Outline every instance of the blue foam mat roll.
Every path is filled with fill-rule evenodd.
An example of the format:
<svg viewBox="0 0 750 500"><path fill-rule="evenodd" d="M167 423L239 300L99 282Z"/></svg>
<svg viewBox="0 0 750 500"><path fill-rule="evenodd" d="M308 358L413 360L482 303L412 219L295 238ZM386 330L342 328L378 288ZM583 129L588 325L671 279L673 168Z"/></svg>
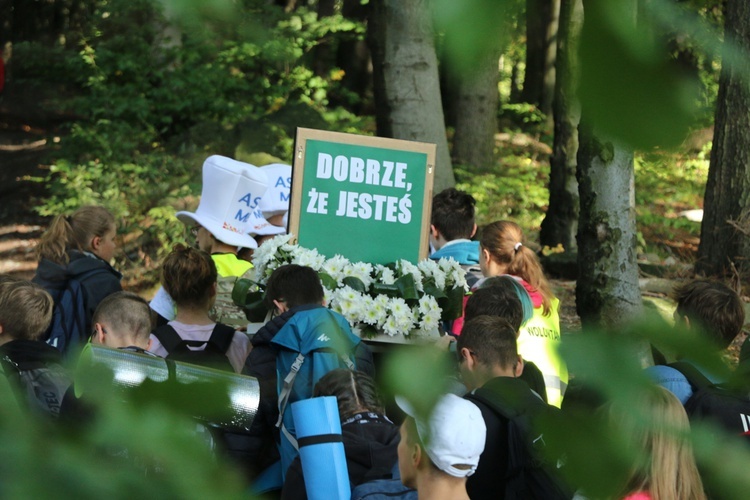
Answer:
<svg viewBox="0 0 750 500"><path fill-rule="evenodd" d="M308 500L349 500L351 495L346 458L343 444L340 439L341 427L336 398L332 396L326 396L299 401L291 404L301 460Z"/></svg>

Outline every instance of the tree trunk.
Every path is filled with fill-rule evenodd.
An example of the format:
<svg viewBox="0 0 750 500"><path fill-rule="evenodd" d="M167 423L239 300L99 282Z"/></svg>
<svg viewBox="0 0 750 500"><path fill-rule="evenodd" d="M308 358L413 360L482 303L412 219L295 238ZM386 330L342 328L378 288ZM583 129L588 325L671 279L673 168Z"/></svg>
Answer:
<svg viewBox="0 0 750 500"><path fill-rule="evenodd" d="M742 75L750 70L750 62L745 58L741 61L745 68L724 64L722 68L715 119L713 145L704 201L704 211L696 272L719 276L731 271L733 266L744 271L750 269L750 198L750 100L750 90L747 82ZM739 0L728 0L725 5L725 39L732 40L747 54L750 49L750 2Z"/></svg>
<svg viewBox="0 0 750 500"><path fill-rule="evenodd" d="M347 103L348 107L356 114L375 114L372 102L372 70L370 60L370 53L365 39L351 39L347 38L340 41L336 57L336 66L344 71L342 85L360 98L356 104ZM342 15L348 19L365 22L369 11L368 5L363 5L360 0L344 0L342 8Z"/></svg>
<svg viewBox="0 0 750 500"><path fill-rule="evenodd" d="M500 36L498 42L493 49L483 60L480 67L473 73L465 73L457 77L458 83L454 106L456 113L455 133L453 141L453 158L456 163L460 164L486 168L494 162L494 138L497 131L497 112L499 96L498 91L498 63L501 52Z"/></svg>
<svg viewBox="0 0 750 500"><path fill-rule="evenodd" d="M579 273L576 288L577 311L585 327L616 329L634 321L641 315L643 309L638 280L638 269L636 257L636 231L634 201L634 173L633 152L610 139L598 135L595 124L587 122L587 111L584 107L579 128L579 143L577 176L580 196L580 216L577 240ZM589 11L601 5L597 0L584 0L585 16L589 20ZM644 344L642 351L643 364L651 364L650 353ZM587 28L584 23L581 44L586 43ZM597 68L587 68L582 61L583 76ZM592 14L591 19L599 18Z"/></svg>
<svg viewBox="0 0 750 500"><path fill-rule="evenodd" d="M327 76L334 64L334 50L332 36L327 39L322 41L314 48L314 61L313 66L316 76L323 77ZM335 11L335 0L319 0L317 8L318 19L334 16Z"/></svg>
<svg viewBox="0 0 750 500"><path fill-rule="evenodd" d="M577 51L583 17L581 0L562 0L560 11L560 20L558 33L557 64L554 105L553 109L554 125L553 153L550 159L549 206L541 226L540 239L542 244L553 248L561 244L566 251L575 251L579 211L579 198L576 172L578 145L578 125L580 118L580 106L576 98L576 94L579 66Z"/></svg>
<svg viewBox="0 0 750 500"><path fill-rule="evenodd" d="M541 111L548 115L552 113L552 102L555 85L555 62L557 43L558 18L560 6L560 0L526 0L526 65L522 101L537 105Z"/></svg>
<svg viewBox="0 0 750 500"><path fill-rule="evenodd" d="M448 148L439 83L437 59L433 39L431 20L424 0L373 0L371 4L371 13L368 26L368 40L373 61L374 87L376 106L376 119L378 135L389 137L437 144L436 165L433 189L437 192L455 184Z"/></svg>

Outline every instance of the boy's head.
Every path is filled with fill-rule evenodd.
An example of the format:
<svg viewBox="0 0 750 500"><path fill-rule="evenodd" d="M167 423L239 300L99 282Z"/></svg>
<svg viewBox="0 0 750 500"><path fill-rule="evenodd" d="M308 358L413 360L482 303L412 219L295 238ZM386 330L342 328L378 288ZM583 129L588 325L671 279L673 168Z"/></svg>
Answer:
<svg viewBox="0 0 750 500"><path fill-rule="evenodd" d="M315 271L309 267L292 264L288 264L275 269L267 281L264 303L269 310L274 309L281 312L303 305L324 304L324 292L320 279Z"/></svg>
<svg viewBox="0 0 750 500"><path fill-rule="evenodd" d="M1 279L0 284L0 345L13 340L40 340L48 328L51 321L54 302L51 296L40 286L28 281L11 279Z"/></svg>
<svg viewBox="0 0 750 500"><path fill-rule="evenodd" d="M742 329L745 319L745 311L741 300L735 291L720 282L703 279L689 282L675 289L674 297L678 304L675 313L677 323L683 322L691 328L698 328L703 332L717 345L722 349L727 348Z"/></svg>
<svg viewBox="0 0 750 500"><path fill-rule="evenodd" d="M525 319L523 306L516 288L507 280L516 281L510 277L490 278L497 285L487 286L483 285L469 296L465 307L464 320L468 321L476 317L485 315L504 318L518 331Z"/></svg>
<svg viewBox="0 0 750 500"><path fill-rule="evenodd" d="M516 330L506 319L495 316L478 316L466 322L457 341L457 353L459 357L459 368L465 385L471 390L479 387L492 378L499 376L519 377L523 369L523 363L517 351Z"/></svg>
<svg viewBox="0 0 750 500"><path fill-rule="evenodd" d="M407 415L400 429L401 438L398 448L399 471L404 485L414 488L417 484L417 476L421 474L444 474L459 479L464 479L475 472L485 445L486 435L486 427L480 409L469 401L452 394L448 394L441 397L433 409L428 419L422 418L405 398L397 397L397 404Z"/></svg>
<svg viewBox="0 0 750 500"><path fill-rule="evenodd" d="M135 346L147 351L151 343L150 334L152 329L150 308L147 301L133 293L121 291L108 296L99 303L92 319L93 328L92 337L92 342L115 348Z"/></svg>
<svg viewBox="0 0 750 500"><path fill-rule="evenodd" d="M477 228L475 222L475 199L467 193L453 188L448 188L433 196L430 233L433 246L438 249L448 242L457 239L469 239L473 237Z"/></svg>

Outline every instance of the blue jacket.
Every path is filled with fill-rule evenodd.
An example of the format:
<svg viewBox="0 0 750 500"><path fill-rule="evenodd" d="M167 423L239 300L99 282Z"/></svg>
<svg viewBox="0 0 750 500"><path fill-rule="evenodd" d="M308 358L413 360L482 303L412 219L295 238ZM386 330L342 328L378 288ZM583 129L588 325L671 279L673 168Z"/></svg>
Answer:
<svg viewBox="0 0 750 500"><path fill-rule="evenodd" d="M467 240L450 244L445 246L433 253L429 258L433 260L438 260L441 258L447 258L451 257L462 265L470 265L479 263L479 242Z"/></svg>

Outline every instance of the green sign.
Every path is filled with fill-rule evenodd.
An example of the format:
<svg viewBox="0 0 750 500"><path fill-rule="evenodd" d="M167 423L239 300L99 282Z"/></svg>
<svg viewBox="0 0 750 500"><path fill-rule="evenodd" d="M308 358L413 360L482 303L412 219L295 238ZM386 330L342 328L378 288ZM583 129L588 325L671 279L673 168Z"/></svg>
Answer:
<svg viewBox="0 0 750 500"><path fill-rule="evenodd" d="M427 257L435 145L415 142L304 129L298 129L295 150L292 184L292 202L290 212L290 233L295 234L300 245L316 249L327 257L340 254L351 260L382 264L401 259L416 262Z"/></svg>

